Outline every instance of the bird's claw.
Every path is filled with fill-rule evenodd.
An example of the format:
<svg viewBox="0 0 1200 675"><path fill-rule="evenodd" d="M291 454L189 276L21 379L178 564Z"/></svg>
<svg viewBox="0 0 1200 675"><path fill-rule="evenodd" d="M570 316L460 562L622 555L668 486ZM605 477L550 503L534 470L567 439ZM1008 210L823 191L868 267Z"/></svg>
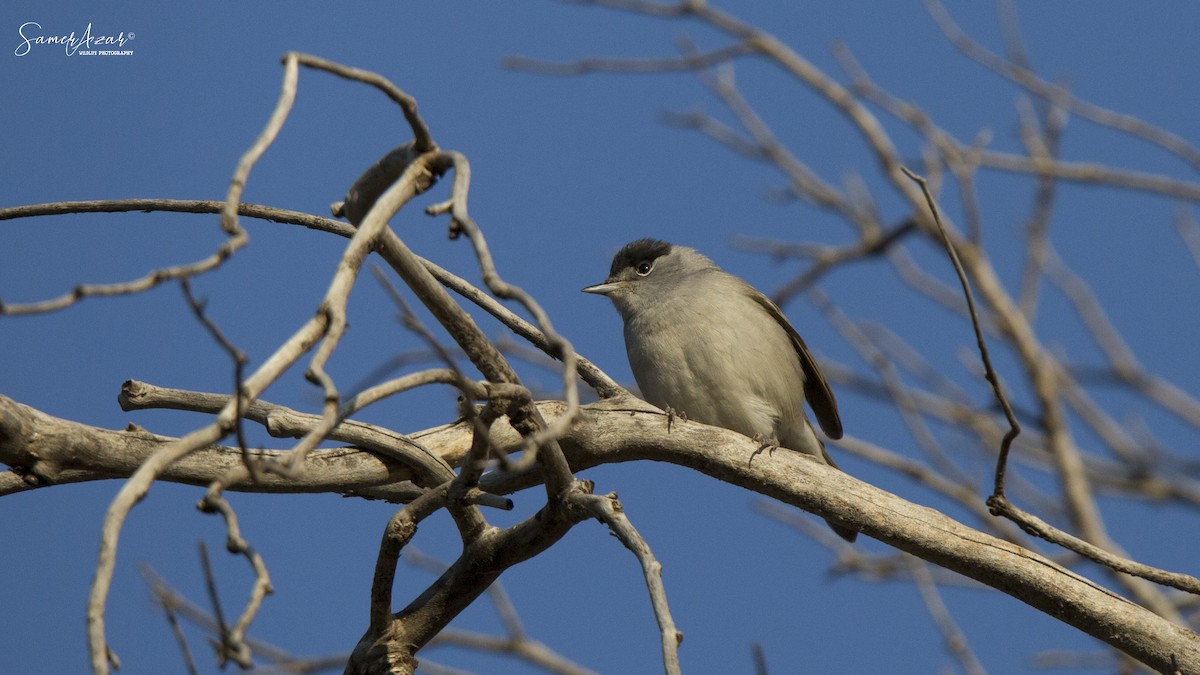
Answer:
<svg viewBox="0 0 1200 675"><path fill-rule="evenodd" d="M748 464L752 463L754 459L764 450L768 451L768 454L773 457L774 452L780 445L777 438L773 437L765 437L760 433L756 433L750 438L760 445L751 455Z"/></svg>
<svg viewBox="0 0 1200 675"><path fill-rule="evenodd" d="M673 423L676 417L685 422L688 420L687 413L684 411L677 411L668 405L665 410L667 417L667 432L670 433L672 428Z"/></svg>

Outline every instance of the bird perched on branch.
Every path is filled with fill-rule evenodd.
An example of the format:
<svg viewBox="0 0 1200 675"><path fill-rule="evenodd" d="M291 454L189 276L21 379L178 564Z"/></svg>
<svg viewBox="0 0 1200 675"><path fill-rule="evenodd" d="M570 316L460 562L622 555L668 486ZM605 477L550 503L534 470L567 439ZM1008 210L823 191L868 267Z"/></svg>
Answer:
<svg viewBox="0 0 1200 675"><path fill-rule="evenodd" d="M756 439L765 449L780 446L807 454L832 467L838 468L816 435L803 407L806 399L824 433L831 439L841 438L843 431L834 396L802 338L771 300L743 280L720 269L715 263L694 249L654 239L639 239L624 246L615 256L607 280L582 291L608 296L622 317L626 347L631 369L645 399L655 406L684 413L688 419L733 430ZM855 541L857 531L829 522L831 529L848 541Z"/></svg>

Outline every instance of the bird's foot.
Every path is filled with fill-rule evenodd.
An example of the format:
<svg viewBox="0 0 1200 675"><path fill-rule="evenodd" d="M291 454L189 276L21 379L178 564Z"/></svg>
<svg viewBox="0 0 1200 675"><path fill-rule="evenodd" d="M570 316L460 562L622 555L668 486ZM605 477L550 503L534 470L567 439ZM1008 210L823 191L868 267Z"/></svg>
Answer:
<svg viewBox="0 0 1200 675"><path fill-rule="evenodd" d="M667 414L667 432L670 433L674 421L676 417L685 422L688 420L687 413L684 411L677 411L668 405L665 411Z"/></svg>
<svg viewBox="0 0 1200 675"><path fill-rule="evenodd" d="M753 459L759 455L762 451L766 450L771 457L775 450L780 447L778 439L773 436L767 437L760 433L756 433L751 438L760 445L751 455L748 464L752 463Z"/></svg>

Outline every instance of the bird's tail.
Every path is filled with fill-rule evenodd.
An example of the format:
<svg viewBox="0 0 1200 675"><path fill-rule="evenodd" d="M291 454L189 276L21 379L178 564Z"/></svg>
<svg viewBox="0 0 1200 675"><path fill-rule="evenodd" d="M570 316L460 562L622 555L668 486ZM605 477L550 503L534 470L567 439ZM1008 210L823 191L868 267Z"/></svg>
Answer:
<svg viewBox="0 0 1200 675"><path fill-rule="evenodd" d="M825 521L832 531L848 542L852 543L855 542L858 535L858 531L853 529L847 528L828 520Z"/></svg>

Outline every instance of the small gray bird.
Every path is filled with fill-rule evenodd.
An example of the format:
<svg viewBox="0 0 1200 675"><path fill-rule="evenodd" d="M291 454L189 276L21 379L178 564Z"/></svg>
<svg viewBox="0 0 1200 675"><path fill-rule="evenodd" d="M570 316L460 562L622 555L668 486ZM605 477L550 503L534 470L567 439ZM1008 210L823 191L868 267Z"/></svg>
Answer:
<svg viewBox="0 0 1200 675"><path fill-rule="evenodd" d="M581 290L609 297L623 319L625 342L631 369L645 399L656 407L673 409L700 423L723 427L750 436L769 447L781 446L808 454L837 469L814 431L803 409L806 398L825 434L835 440L843 435L835 398L803 340L772 301L741 279L726 272L696 250L653 239L640 239L627 244L616 254L606 281ZM830 527L845 540L854 541L858 532L830 523Z"/></svg>

